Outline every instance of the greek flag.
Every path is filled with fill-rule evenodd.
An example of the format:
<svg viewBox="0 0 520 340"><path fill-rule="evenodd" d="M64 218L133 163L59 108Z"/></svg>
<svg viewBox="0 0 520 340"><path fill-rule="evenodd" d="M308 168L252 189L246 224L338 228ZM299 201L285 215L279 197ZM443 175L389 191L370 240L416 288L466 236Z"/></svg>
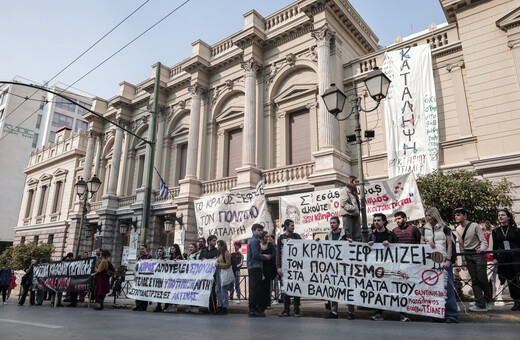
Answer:
<svg viewBox="0 0 520 340"><path fill-rule="evenodd" d="M169 189L165 182L156 168L154 166L155 171L156 171L158 176L159 176L161 182L160 189L160 196L164 199L166 199L168 196Z"/></svg>

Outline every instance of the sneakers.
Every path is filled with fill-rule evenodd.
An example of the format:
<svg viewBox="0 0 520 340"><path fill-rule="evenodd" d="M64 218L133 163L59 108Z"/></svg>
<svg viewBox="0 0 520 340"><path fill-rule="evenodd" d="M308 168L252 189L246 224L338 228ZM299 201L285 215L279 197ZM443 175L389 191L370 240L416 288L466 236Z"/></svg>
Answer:
<svg viewBox="0 0 520 340"><path fill-rule="evenodd" d="M299 311L298 312L294 312L293 315L293 317L300 317L301 315Z"/></svg>
<svg viewBox="0 0 520 340"><path fill-rule="evenodd" d="M169 305L171 306L167 306L169 307L165 309L162 311L165 313L176 313L177 311L177 307L173 305Z"/></svg>
<svg viewBox="0 0 520 340"><path fill-rule="evenodd" d="M354 320L355 318L355 317L354 313L350 312L349 311L347 318L349 320Z"/></svg>
<svg viewBox="0 0 520 340"><path fill-rule="evenodd" d="M237 299L235 302L235 304L240 304L241 303L240 299Z"/></svg>
<svg viewBox="0 0 520 340"><path fill-rule="evenodd" d="M476 305L469 307L469 310L473 312L487 312L488 310L488 308L486 307L482 308Z"/></svg>
<svg viewBox="0 0 520 340"><path fill-rule="evenodd" d="M489 302L491 303L487 303L486 306L488 310L488 311L492 311L494 308L494 302Z"/></svg>
<svg viewBox="0 0 520 340"><path fill-rule="evenodd" d="M7 305L7 302L3 302L3 305Z"/></svg>
<svg viewBox="0 0 520 340"><path fill-rule="evenodd" d="M277 315L280 317L290 317L290 313L285 311L283 312Z"/></svg>
<svg viewBox="0 0 520 340"><path fill-rule="evenodd" d="M383 314L377 313L376 313L372 315L370 319L374 321L383 321L384 319L382 315Z"/></svg>
<svg viewBox="0 0 520 340"><path fill-rule="evenodd" d="M249 317L265 317L265 314L263 312L255 310L250 310L249 315Z"/></svg>
<svg viewBox="0 0 520 340"><path fill-rule="evenodd" d="M411 321L409 317L407 315L403 314L401 314L400 321L403 322L409 322Z"/></svg>
<svg viewBox="0 0 520 340"><path fill-rule="evenodd" d="M336 314L332 312L331 312L323 317L325 318L323 319L338 319L338 314Z"/></svg>

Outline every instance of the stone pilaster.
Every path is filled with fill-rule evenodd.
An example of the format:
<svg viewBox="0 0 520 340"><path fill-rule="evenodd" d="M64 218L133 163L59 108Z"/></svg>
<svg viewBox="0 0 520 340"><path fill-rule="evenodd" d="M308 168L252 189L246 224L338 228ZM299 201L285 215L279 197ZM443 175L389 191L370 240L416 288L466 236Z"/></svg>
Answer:
<svg viewBox="0 0 520 340"><path fill-rule="evenodd" d="M158 170L156 171L161 171L162 167L163 151L163 143L165 124L166 116L163 110L159 110L161 111L157 113L157 135L155 148L154 167ZM160 181L159 177L154 174L153 177L153 182L152 189L160 189ZM160 174L164 177L165 176L164 172Z"/></svg>
<svg viewBox="0 0 520 340"><path fill-rule="evenodd" d="M186 178L197 179L197 168L198 148L199 132L201 108L201 98L207 89L198 83L197 83L187 88L192 95L190 115L189 132L188 137L186 174Z"/></svg>
<svg viewBox="0 0 520 340"><path fill-rule="evenodd" d="M84 166L83 173L83 178L86 180L90 179L92 174L92 169L94 158L94 153L96 138L97 134L93 131L89 131L88 134L88 140L86 153Z"/></svg>
<svg viewBox="0 0 520 340"><path fill-rule="evenodd" d="M462 69L465 61L461 60L455 63L449 64L446 67L447 71L451 73L451 77L453 85L456 109L459 124L460 137L465 137L472 136L472 133L470 119L463 77L462 73Z"/></svg>

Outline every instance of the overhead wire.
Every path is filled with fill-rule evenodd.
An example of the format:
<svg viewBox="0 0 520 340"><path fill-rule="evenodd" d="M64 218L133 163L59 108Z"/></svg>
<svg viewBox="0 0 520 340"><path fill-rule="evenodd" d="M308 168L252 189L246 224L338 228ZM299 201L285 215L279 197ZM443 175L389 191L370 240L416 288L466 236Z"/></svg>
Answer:
<svg viewBox="0 0 520 340"><path fill-rule="evenodd" d="M103 40L116 29L138 11L151 0L146 0L139 6L122 20L118 24L113 27L93 44L85 50L77 57L62 69L55 75L49 80L44 83L45 88L49 83L71 66L83 56ZM6 115L5 120L16 111L21 106L34 95L40 91L37 90L29 96L17 106ZM16 126L20 126L42 108L39 108ZM61 92L61 94L78 82L79 80L74 83ZM0 138L0 141L12 132L8 131L5 135ZM44 105L45 106L49 101L46 101Z"/></svg>
<svg viewBox="0 0 520 340"><path fill-rule="evenodd" d="M74 82L61 92L62 93L80 81L101 66L131 44L170 16L189 2L192 0L185 0L184 2L168 13L155 23L137 36L129 42L115 52L93 68L84 75ZM17 125L18 126L22 124L30 118L40 110L38 109L30 115ZM0 138L0 141L5 138L9 134L7 134Z"/></svg>

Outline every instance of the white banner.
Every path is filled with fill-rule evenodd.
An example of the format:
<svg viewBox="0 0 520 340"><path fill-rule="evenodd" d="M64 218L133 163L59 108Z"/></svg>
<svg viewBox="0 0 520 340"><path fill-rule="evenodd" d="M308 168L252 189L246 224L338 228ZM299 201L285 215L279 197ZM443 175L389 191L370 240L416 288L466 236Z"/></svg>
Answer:
<svg viewBox="0 0 520 340"><path fill-rule="evenodd" d="M372 223L373 214L378 213L384 213L390 224L395 220L393 216L395 212L400 211L406 213L408 222L420 219L424 217L424 208L418 187L413 173L408 173L390 179L378 182L365 182L365 198L368 223Z"/></svg>
<svg viewBox="0 0 520 340"><path fill-rule="evenodd" d="M228 241L228 244L232 241L253 237L250 227L255 223L263 224L265 230L272 234L274 227L271 216L267 209L267 205L264 194L264 182L260 181L255 190L228 193L212 196L204 197L195 201L195 213L198 230L198 237L206 237L210 235L215 235L220 239Z"/></svg>
<svg viewBox="0 0 520 340"><path fill-rule="evenodd" d="M330 228L329 219L333 216L337 216L341 218L340 214L342 197L346 195L343 191L347 189L333 189L309 192L287 196L280 197L280 223L283 223L285 219L290 219L294 221L295 225L295 232L300 234L302 237L306 234L329 232Z"/></svg>
<svg viewBox="0 0 520 340"><path fill-rule="evenodd" d="M331 241L288 240L283 248L282 268L283 272L283 291L292 296L316 298L372 308L424 315L444 319L446 294L445 285L448 276L441 268L445 254L427 245L391 244L385 247L380 242L371 246L360 242Z"/></svg>
<svg viewBox="0 0 520 340"><path fill-rule="evenodd" d="M430 45L421 45L385 53L383 64L383 72L392 80L385 102L385 119L389 177L394 177L404 173L413 172L417 175L427 174L438 168L439 146L438 121L436 98L432 68Z"/></svg>
<svg viewBox="0 0 520 340"><path fill-rule="evenodd" d="M155 302L200 306L209 306L209 299L214 278L216 260L188 260L174 261L152 260L139 260L135 266L135 280L127 296L131 299Z"/></svg>

